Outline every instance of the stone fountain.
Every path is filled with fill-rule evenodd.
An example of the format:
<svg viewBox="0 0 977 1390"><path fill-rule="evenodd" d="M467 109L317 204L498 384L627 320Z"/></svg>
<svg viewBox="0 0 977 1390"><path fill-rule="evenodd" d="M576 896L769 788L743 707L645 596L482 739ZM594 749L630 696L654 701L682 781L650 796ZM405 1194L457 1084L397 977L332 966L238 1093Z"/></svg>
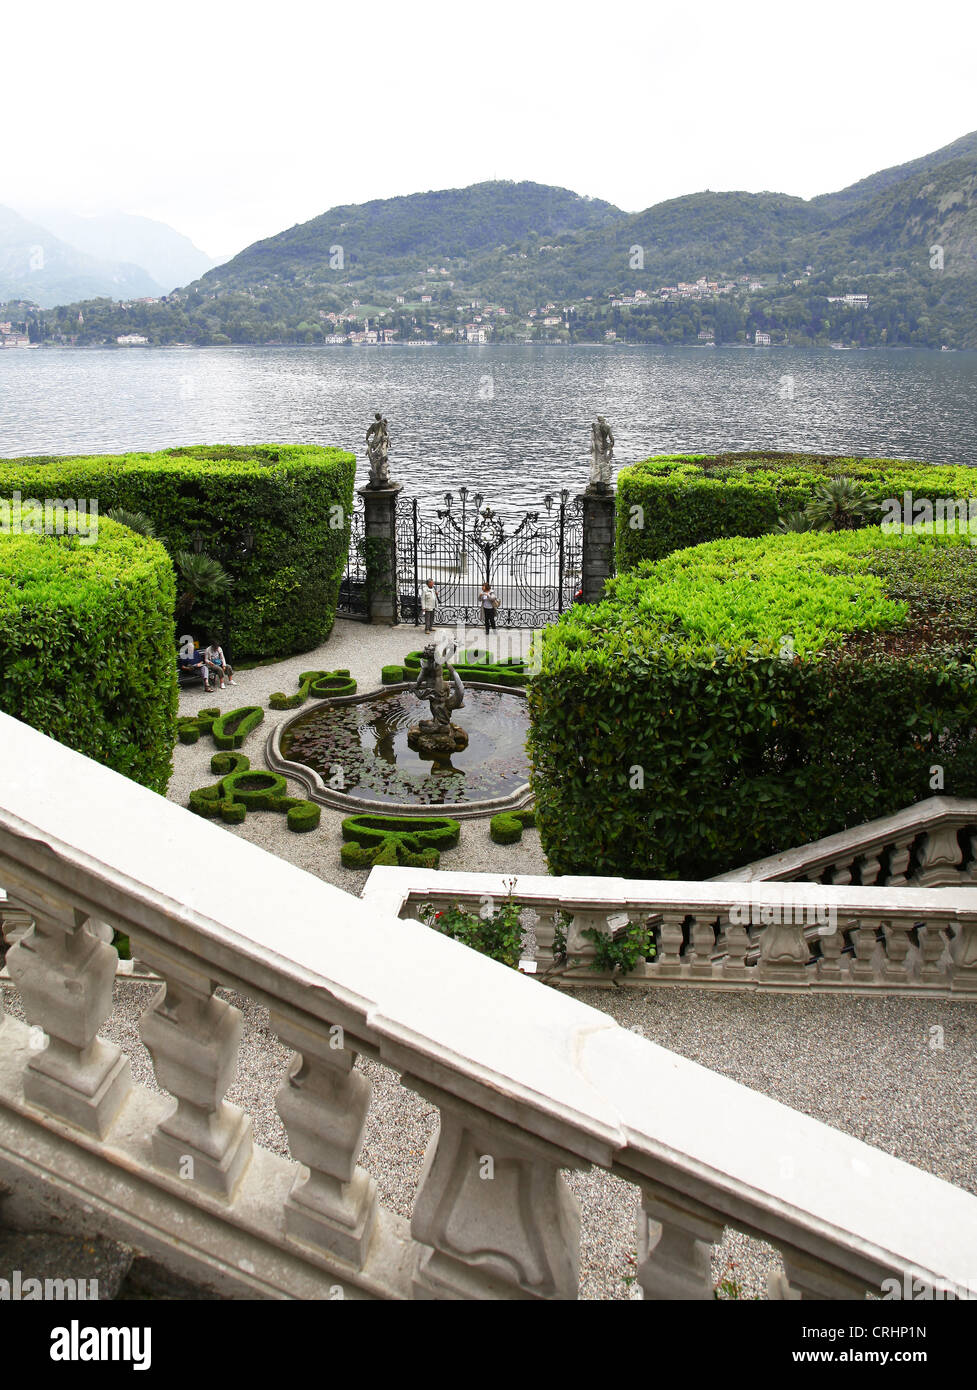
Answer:
<svg viewBox="0 0 977 1390"><path fill-rule="evenodd" d="M461 679L448 660L438 655L432 643L423 649L419 675L413 691L419 698L429 702L432 718L413 725L408 732L408 746L423 758L441 759L467 747L469 739L466 731L451 721L451 713L464 705L464 689Z"/></svg>

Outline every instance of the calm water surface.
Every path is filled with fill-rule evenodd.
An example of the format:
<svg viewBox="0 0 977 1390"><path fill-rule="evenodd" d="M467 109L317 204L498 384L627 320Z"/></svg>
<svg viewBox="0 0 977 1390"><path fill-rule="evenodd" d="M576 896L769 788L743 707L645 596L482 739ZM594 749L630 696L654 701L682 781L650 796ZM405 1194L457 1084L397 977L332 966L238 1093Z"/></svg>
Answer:
<svg viewBox="0 0 977 1390"><path fill-rule="evenodd" d="M358 454L359 482L366 482L363 437L374 410L381 409L390 421L392 474L411 493L430 500L465 483L502 512L539 504L544 492L566 486L576 491L586 484L590 421L600 411L616 431L616 464L673 451L772 448L919 458L942 463L977 464L977 352L641 347L460 347L426 348L49 349L0 351L0 456L154 449L189 443L308 442L344 446Z"/></svg>

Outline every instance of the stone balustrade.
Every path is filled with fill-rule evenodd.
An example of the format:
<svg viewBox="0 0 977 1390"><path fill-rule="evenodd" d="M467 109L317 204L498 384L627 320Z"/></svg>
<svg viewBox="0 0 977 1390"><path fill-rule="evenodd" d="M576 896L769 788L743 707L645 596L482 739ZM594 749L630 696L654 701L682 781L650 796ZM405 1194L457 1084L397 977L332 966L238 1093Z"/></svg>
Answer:
<svg viewBox="0 0 977 1390"><path fill-rule="evenodd" d="M135 1247L226 1296L416 1299L573 1299L578 1289L578 1214L563 1171L603 1167L636 1187L638 1284L653 1299L711 1298L708 1251L727 1225L769 1242L783 1253L786 1273L770 1285L773 1297L860 1298L892 1278L977 1297L977 1197L624 1030L607 1016L397 914L417 900L398 871L384 871L358 900L0 714L0 880L10 898L2 910L27 914L33 924L6 955L28 1022L0 1016L0 1183L18 1202ZM409 1223L378 1204L374 1182L358 1161L372 1092L358 1055L381 1061L440 1112ZM274 1155L252 1141L250 1118L225 1099L236 1065L242 1020L221 986L266 1006L273 1031L293 1052L276 1095L293 1157ZM708 972L715 938L707 924L730 910L732 887L720 884L614 885L611 895L639 915L655 907L669 920L667 966ZM137 1085L119 1048L99 1035L113 1010L110 929L122 931L162 982L141 1024L162 1093ZM879 930L898 938L925 908L926 930L956 935L966 923L965 894L955 889L900 889L894 907L882 909L877 889L832 888L865 937L852 961L870 965ZM537 904L568 911L580 931L601 919L604 901L581 880L527 880ZM475 876L431 875L420 885L426 894ZM767 953L768 969L792 971L793 951ZM756 885L762 903L777 885Z"/></svg>
<svg viewBox="0 0 977 1390"><path fill-rule="evenodd" d="M972 888L869 887L801 882L711 880L703 883L605 878L519 876L512 892L535 936L535 972L570 985L595 985L611 977L595 971L596 932L613 933L620 919L648 927L655 946L654 956L615 981L627 987L682 984L726 988L809 989L977 997L977 897ZM488 900L501 905L513 881L505 876L380 867L372 870L363 898L381 910L417 920L427 904L437 910L458 904L478 915ZM554 958L554 933L565 936L565 952Z"/></svg>

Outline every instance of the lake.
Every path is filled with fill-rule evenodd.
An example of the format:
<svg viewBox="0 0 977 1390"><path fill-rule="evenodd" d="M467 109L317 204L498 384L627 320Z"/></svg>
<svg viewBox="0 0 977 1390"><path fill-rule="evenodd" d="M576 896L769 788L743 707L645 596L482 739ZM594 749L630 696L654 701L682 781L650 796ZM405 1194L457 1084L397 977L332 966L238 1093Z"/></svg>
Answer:
<svg viewBox="0 0 977 1390"><path fill-rule="evenodd" d="M977 352L594 346L459 347L253 347L198 349L49 349L0 351L0 456L141 450L193 443L305 442L343 446L357 452L359 483L366 482L364 433L375 409L387 415L392 443L391 472L410 494L431 500L465 483L502 512L538 506L544 493L565 486L579 492L587 482L590 423L597 413L605 414L615 431L617 466L663 452L769 448L916 458L942 463L977 464Z"/></svg>

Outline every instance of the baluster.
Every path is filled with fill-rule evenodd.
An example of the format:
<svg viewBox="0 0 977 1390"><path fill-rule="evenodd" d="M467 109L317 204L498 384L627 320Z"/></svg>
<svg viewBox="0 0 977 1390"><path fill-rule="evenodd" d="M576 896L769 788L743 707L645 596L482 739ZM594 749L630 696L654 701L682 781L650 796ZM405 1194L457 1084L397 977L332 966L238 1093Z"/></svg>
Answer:
<svg viewBox="0 0 977 1390"><path fill-rule="evenodd" d="M7 953L7 965L21 995L28 1021L44 1030L49 1045L33 1052L24 1074L25 1099L64 1120L103 1139L132 1087L129 1063L118 1047L96 1036L100 1025L111 1014L118 953L99 936L102 925L66 903L46 899L42 906L30 906L35 924Z"/></svg>
<svg viewBox="0 0 977 1390"><path fill-rule="evenodd" d="M721 974L724 979L746 980L752 978L753 970L745 965L745 959L751 943L746 926L740 921L733 921L731 912L725 912L721 918L722 945L725 951L725 957L722 963Z"/></svg>
<svg viewBox="0 0 977 1390"><path fill-rule="evenodd" d="M916 837L916 831L894 841L888 852L888 862L886 886L906 886L908 882L906 875L910 863L912 847Z"/></svg>
<svg viewBox="0 0 977 1390"><path fill-rule="evenodd" d="M694 1212L680 1205L675 1194L664 1195L643 1186L639 1208L637 1237L638 1279L646 1300L668 1300L701 1301L714 1299L714 1284L711 1271L711 1247L722 1239L724 1221L711 1215Z"/></svg>
<svg viewBox="0 0 977 1390"><path fill-rule="evenodd" d="M964 832L968 848L966 860L961 872L969 879L973 880L977 879L977 829L969 825Z"/></svg>
<svg viewBox="0 0 977 1390"><path fill-rule="evenodd" d="M878 882L881 865L881 848L877 851L867 852L859 859L859 873L861 886L873 886Z"/></svg>
<svg viewBox="0 0 977 1390"><path fill-rule="evenodd" d="M865 1300L867 1289L866 1282L845 1270L818 1259L806 1252L782 1249L784 1272L774 1272L768 1279L768 1297L772 1300Z"/></svg>
<svg viewBox="0 0 977 1390"><path fill-rule="evenodd" d="M701 978L712 978L716 972L713 959L716 948L716 930L714 922L707 917L699 915L694 917L690 931L691 956L688 972L690 976Z"/></svg>
<svg viewBox="0 0 977 1390"><path fill-rule="evenodd" d="M682 955L684 939L684 924L688 915L685 910L679 911L664 911L662 915L660 952L658 957L656 974L663 977L674 977L684 974Z"/></svg>
<svg viewBox="0 0 977 1390"><path fill-rule="evenodd" d="M880 982L882 971L882 953L878 937L879 917L858 917L852 933L852 942L854 949L854 957L850 965L850 979L860 984L874 984Z"/></svg>
<svg viewBox="0 0 977 1390"><path fill-rule="evenodd" d="M347 1036L342 1028L310 1020L277 1008L270 1016L270 1026L294 1053L275 1102L285 1124L292 1156L309 1170L295 1179L285 1206L285 1230L294 1238L325 1249L362 1269L377 1216L376 1185L365 1170L357 1166L372 1093L371 1084L363 1074L353 1069L357 1053L345 1046Z"/></svg>
<svg viewBox="0 0 977 1390"><path fill-rule="evenodd" d="M542 973L553 968L555 964L553 946L557 923L558 908L548 909L541 907L537 911L537 920L535 929L537 973Z"/></svg>
<svg viewBox="0 0 977 1390"><path fill-rule="evenodd" d="M882 978L886 981L905 985L910 982L912 959L910 954L913 949L911 935L912 923L905 920L882 921L882 927L885 943L885 952L881 969Z"/></svg>
<svg viewBox="0 0 977 1390"><path fill-rule="evenodd" d="M956 922L956 932L950 944L950 953L953 964L951 987L953 991L969 994L977 993L977 913L958 912Z"/></svg>
<svg viewBox="0 0 977 1390"><path fill-rule="evenodd" d="M756 968L758 981L804 987L810 985L814 974L808 967L811 956L811 950L806 940L804 926L804 911L785 899L782 904L773 903L761 906L758 913L762 927L760 935L760 958Z"/></svg>
<svg viewBox="0 0 977 1390"><path fill-rule="evenodd" d="M582 932L591 930L607 934L608 928L606 911L571 906L564 908L573 915L567 929L567 975L572 976L586 975L598 980L602 977L590 968L596 954L596 945L594 941L584 936Z"/></svg>
<svg viewBox="0 0 977 1390"><path fill-rule="evenodd" d="M250 1160L252 1148L251 1120L241 1109L222 1100L234 1076L243 1024L240 1011L215 996L216 983L189 965L178 963L149 944L140 943L139 954L165 981L140 1023L140 1037L152 1056L158 1084L177 1099L174 1111L153 1130L152 1147L156 1164L223 1197L231 1197Z"/></svg>
<svg viewBox="0 0 977 1390"><path fill-rule="evenodd" d="M828 883L840 886L849 886L852 882L852 873L853 863L845 862L832 866L829 872Z"/></svg>
<svg viewBox="0 0 977 1390"><path fill-rule="evenodd" d="M915 880L922 886L953 886L961 881L960 867L963 857L958 838L958 826L953 825L931 829L925 833L921 845L919 871Z"/></svg>
<svg viewBox="0 0 977 1390"><path fill-rule="evenodd" d="M843 954L847 943L847 932L855 925L850 919L838 920L834 929L819 931L819 939L821 955L817 963L817 975L819 980L827 984L842 984L848 980L850 963L848 958Z"/></svg>
<svg viewBox="0 0 977 1390"><path fill-rule="evenodd" d="M579 1209L559 1170L563 1168L589 1169L590 1165L555 1145L409 1076L402 1082L440 1107L440 1126L428 1147L411 1225L413 1238L422 1245L413 1281L414 1298L425 1300L547 1299L568 1301L578 1297Z"/></svg>
<svg viewBox="0 0 977 1390"><path fill-rule="evenodd" d="M930 920L919 925L917 931L920 953L920 983L946 985L948 976L947 923L939 921Z"/></svg>

